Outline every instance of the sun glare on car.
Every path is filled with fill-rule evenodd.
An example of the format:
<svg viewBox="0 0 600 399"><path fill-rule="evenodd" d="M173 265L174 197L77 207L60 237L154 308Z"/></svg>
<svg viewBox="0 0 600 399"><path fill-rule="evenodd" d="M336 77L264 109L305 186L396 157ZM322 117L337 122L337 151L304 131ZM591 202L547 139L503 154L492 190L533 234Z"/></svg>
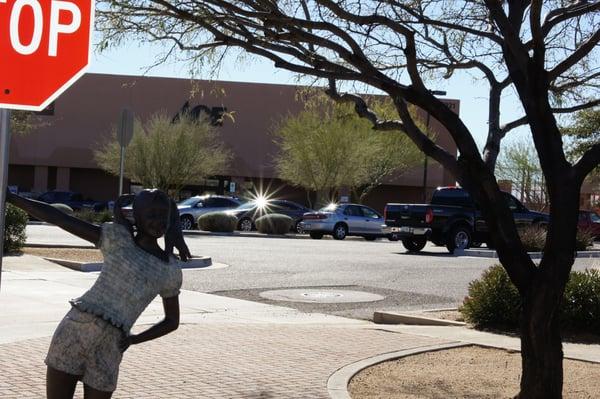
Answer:
<svg viewBox="0 0 600 399"><path fill-rule="evenodd" d="M259 194L254 200L255 203L258 208L263 209L267 207L269 202L268 198L261 194Z"/></svg>

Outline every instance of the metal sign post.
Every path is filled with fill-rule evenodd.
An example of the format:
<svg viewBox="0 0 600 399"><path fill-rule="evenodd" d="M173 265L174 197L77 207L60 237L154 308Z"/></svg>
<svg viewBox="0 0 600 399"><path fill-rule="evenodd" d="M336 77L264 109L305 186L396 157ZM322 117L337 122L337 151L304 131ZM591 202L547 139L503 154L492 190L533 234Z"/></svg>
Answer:
<svg viewBox="0 0 600 399"><path fill-rule="evenodd" d="M119 185L119 195L120 197L123 193L124 163L125 159L125 149L131 140L133 133L133 128L134 120L132 111L128 109L123 109L121 115L118 128L117 134L120 147L120 162Z"/></svg>
<svg viewBox="0 0 600 399"><path fill-rule="evenodd" d="M0 109L0 284L1 286L2 267L3 249L5 224L6 204L6 196L9 154L10 136L10 111L7 109Z"/></svg>

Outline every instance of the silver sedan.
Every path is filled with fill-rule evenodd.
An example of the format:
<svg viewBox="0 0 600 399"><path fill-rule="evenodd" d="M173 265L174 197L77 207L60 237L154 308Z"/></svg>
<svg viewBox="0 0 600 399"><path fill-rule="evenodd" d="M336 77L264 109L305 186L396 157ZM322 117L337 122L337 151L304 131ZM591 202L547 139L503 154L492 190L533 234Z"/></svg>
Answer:
<svg viewBox="0 0 600 399"><path fill-rule="evenodd" d="M333 204L314 212L304 213L301 225L302 229L310 234L311 238L316 239L320 239L326 234L331 234L334 239L341 240L350 235L358 236L362 236L367 240L374 240L380 237L387 237L392 239L389 229L385 224L382 216L374 210L363 205L357 204Z"/></svg>

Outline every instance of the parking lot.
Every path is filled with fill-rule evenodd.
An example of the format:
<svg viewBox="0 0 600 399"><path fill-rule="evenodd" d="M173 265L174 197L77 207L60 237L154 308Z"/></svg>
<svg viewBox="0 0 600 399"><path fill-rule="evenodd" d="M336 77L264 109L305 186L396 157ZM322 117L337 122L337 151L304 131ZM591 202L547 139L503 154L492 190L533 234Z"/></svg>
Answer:
<svg viewBox="0 0 600 399"><path fill-rule="evenodd" d="M226 268L207 270L184 270L184 289L235 297L270 303L276 303L260 296L260 292L281 288L337 288L375 293L384 297L384 301L344 304L315 304L295 302L277 302L278 305L295 307L307 311L316 311L361 318L369 318L374 310L404 310L408 309L456 307L467 293L468 283L497 261L493 259L455 256L448 254L445 248L428 245L421 254L407 254L401 243L382 240L371 242L350 238L340 241L325 238L321 240L216 236L187 236L186 240L193 254L211 256L214 262L226 264ZM29 241L86 244L54 226L47 225L28 225L27 230ZM574 268L600 267L600 259L578 259Z"/></svg>

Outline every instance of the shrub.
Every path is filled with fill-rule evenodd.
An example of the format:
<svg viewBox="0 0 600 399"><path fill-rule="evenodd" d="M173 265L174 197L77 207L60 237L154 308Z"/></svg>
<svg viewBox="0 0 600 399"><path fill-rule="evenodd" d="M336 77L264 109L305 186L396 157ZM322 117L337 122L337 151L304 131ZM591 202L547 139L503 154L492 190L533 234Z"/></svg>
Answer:
<svg viewBox="0 0 600 399"><path fill-rule="evenodd" d="M257 229L260 233L269 234L285 234L289 232L293 224L293 219L287 215L279 214L269 214L258 218L255 222Z"/></svg>
<svg viewBox="0 0 600 399"><path fill-rule="evenodd" d="M4 236L3 248L5 253L19 252L24 245L26 240L26 235L25 231L28 218L27 213L19 208L7 203L6 206Z"/></svg>
<svg viewBox="0 0 600 399"><path fill-rule="evenodd" d="M513 329L518 327L520 308L520 297L516 288L509 279L508 275L501 265L496 265L485 271L481 278L470 283L469 288L469 295L459 309L466 321L478 328L496 327ZM564 298L560 316L562 326L573 332L586 332L599 334L600 328L600 271L593 269L580 272L572 272L565 288Z"/></svg>
<svg viewBox="0 0 600 399"><path fill-rule="evenodd" d="M64 213L71 215L73 215L74 212L72 208L65 204L57 203L53 203L55 204L51 204L51 206L58 210L59 210Z"/></svg>
<svg viewBox="0 0 600 399"><path fill-rule="evenodd" d="M85 209L78 211L74 212L74 216L85 221L92 223L100 224L112 221L113 216L112 212L108 210L104 210L99 212L95 212L90 209Z"/></svg>
<svg viewBox="0 0 600 399"><path fill-rule="evenodd" d="M561 317L563 326L576 331L586 331L600 333L600 271L593 269L589 269L582 272L571 272L570 278L566 286Z"/></svg>
<svg viewBox="0 0 600 399"><path fill-rule="evenodd" d="M237 225L237 220L236 216L223 212L211 212L202 215L198 218L197 222L200 229L202 230L214 232L233 232Z"/></svg>
<svg viewBox="0 0 600 399"><path fill-rule="evenodd" d="M578 229L576 237L576 251L584 251L588 249L593 246L594 242L594 235L592 231L588 230L580 230Z"/></svg>
<svg viewBox="0 0 600 399"><path fill-rule="evenodd" d="M538 225L533 225L525 227L519 229L519 234L522 242L527 252L538 252L543 250L546 240L546 235L547 231L546 228Z"/></svg>
<svg viewBox="0 0 600 399"><path fill-rule="evenodd" d="M468 296L459 310L463 315L466 321L472 324L477 328L498 327L514 328L518 326L520 307L520 297L516 288L512 283L502 265L495 265L485 271L480 279L472 281L469 285Z"/></svg>

